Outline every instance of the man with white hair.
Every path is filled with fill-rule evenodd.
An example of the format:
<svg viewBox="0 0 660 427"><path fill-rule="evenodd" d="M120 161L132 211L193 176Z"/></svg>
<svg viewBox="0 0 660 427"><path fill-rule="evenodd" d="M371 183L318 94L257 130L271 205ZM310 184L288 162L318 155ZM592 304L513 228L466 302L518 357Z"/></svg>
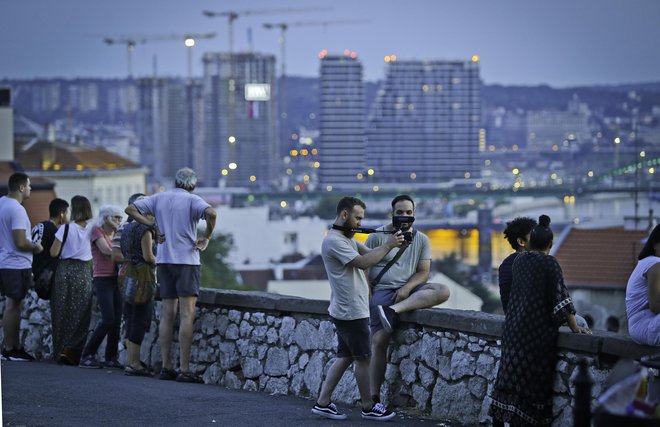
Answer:
<svg viewBox="0 0 660 427"><path fill-rule="evenodd" d="M175 189L155 194L134 202L124 211L138 222L151 227L158 227L158 231L164 235L164 241L159 243L157 255L157 274L162 302L162 312L159 327L159 334L163 363L159 378L165 380L175 380L181 382L203 382L200 378L190 371L189 363L192 340L196 301L199 293L200 279L200 251L206 250L214 228L217 215L215 210L199 196L192 194L198 180L195 173L191 168L181 168L175 175ZM174 370L171 352L173 328L177 310L177 302L180 309L179 342L180 348L179 373ZM197 238L196 224L202 219L206 219L206 228L202 237ZM155 220L146 219L147 214L153 215Z"/></svg>

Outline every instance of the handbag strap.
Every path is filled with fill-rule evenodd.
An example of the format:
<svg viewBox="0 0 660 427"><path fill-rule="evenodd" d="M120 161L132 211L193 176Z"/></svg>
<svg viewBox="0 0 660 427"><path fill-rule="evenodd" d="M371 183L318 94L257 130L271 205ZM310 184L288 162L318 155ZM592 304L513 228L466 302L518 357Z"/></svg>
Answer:
<svg viewBox="0 0 660 427"><path fill-rule="evenodd" d="M67 239L68 234L69 230L69 226L68 222L65 226L65 227L62 244L61 245L57 258L61 258L60 257L62 253L63 247Z"/></svg>
<svg viewBox="0 0 660 427"><path fill-rule="evenodd" d="M405 250L409 245L401 247L392 260L390 260L375 278L371 281L372 286L376 286L385 274L398 260L402 255ZM414 240L417 230L413 230L413 234L412 235Z"/></svg>

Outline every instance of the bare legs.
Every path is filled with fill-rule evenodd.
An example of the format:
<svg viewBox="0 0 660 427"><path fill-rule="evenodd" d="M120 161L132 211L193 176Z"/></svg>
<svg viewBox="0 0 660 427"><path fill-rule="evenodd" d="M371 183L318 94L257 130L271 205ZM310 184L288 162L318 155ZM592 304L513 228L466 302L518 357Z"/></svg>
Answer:
<svg viewBox="0 0 660 427"><path fill-rule="evenodd" d="M197 298L196 296L191 296L187 297L179 297L180 315L179 335L180 353L180 368L182 372L189 372L190 351L192 343L194 319L195 317L195 306Z"/></svg>
<svg viewBox="0 0 660 427"><path fill-rule="evenodd" d="M173 370L173 364L171 351L172 343L174 321L177 313L177 308L180 308L179 340L180 350L180 362L179 367L182 372L189 372L190 353L192 342L195 313L196 296L190 296L177 298L164 299L162 303L162 308L161 319L159 325L159 334L163 364L163 368Z"/></svg>
<svg viewBox="0 0 660 427"><path fill-rule="evenodd" d="M163 369L173 370L172 356L171 352L173 328L174 320L176 315L178 300L174 298L169 298L167 299L163 299L161 307L161 318L159 324L159 337L163 362Z"/></svg>
<svg viewBox="0 0 660 427"><path fill-rule="evenodd" d="M22 300L17 300L8 297L6 300L6 306L4 311L2 320L4 336L4 346L5 350L19 349L20 345L20 341L19 337L21 308Z"/></svg>
<svg viewBox="0 0 660 427"><path fill-rule="evenodd" d="M435 283L427 283L425 288L413 293L407 298L389 307L398 314L422 308L429 308L447 301L450 294L448 287L444 285ZM380 389L383 382L386 368L386 354L391 334L382 329L373 334L372 339L372 355L369 373L371 392L371 396L380 396Z"/></svg>
<svg viewBox="0 0 660 427"><path fill-rule="evenodd" d="M413 293L407 298L389 307L397 313L401 313L422 308L429 308L447 301L450 294L448 287L441 284L431 283L427 283L425 288Z"/></svg>
<svg viewBox="0 0 660 427"><path fill-rule="evenodd" d="M326 406L330 403L332 394L334 390L347 368L353 363L355 364L355 376L361 398L362 406L365 410L371 409L373 405L369 392L369 359L354 359L347 356L342 358L337 358L329 369L321 389L317 403L322 406Z"/></svg>

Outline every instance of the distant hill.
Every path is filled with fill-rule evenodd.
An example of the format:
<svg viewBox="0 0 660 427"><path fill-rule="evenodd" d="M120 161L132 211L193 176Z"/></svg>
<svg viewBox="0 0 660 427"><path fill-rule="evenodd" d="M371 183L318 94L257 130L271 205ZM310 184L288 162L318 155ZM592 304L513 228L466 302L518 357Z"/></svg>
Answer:
<svg viewBox="0 0 660 427"><path fill-rule="evenodd" d="M557 109L564 110L568 102L576 95L580 101L587 103L591 109L597 109L607 112L613 113L626 102L630 103L628 92L635 91L641 98L640 108L644 111L649 111L654 106L660 106L660 82L656 83L648 83L606 86L592 86L565 88L559 89L544 85L538 86L516 86L482 85L482 96L485 107L503 107L509 109L536 110L547 109Z"/></svg>

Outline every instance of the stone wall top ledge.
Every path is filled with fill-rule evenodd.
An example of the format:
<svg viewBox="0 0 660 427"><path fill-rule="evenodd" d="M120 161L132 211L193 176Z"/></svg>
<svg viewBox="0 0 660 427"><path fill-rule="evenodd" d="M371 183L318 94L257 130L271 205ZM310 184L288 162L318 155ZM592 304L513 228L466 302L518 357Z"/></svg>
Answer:
<svg viewBox="0 0 660 427"><path fill-rule="evenodd" d="M204 288L200 290L198 304L203 305L229 307L268 311L273 311L322 315L327 315L328 301L316 300L280 295L266 292L221 290ZM422 309L400 315L400 322L478 335L493 339L501 338L504 316L474 311L432 308L434 309ZM645 346L634 343L629 337L607 332L596 332L592 335L575 334L563 326L560 330L558 343L560 350L637 359L648 354L660 353L660 348Z"/></svg>
<svg viewBox="0 0 660 427"><path fill-rule="evenodd" d="M252 308L256 310L306 313L327 315L328 301L316 300L280 295L266 292L252 291L216 290L218 289L201 288L198 300L198 304L216 306L248 308Z"/></svg>

